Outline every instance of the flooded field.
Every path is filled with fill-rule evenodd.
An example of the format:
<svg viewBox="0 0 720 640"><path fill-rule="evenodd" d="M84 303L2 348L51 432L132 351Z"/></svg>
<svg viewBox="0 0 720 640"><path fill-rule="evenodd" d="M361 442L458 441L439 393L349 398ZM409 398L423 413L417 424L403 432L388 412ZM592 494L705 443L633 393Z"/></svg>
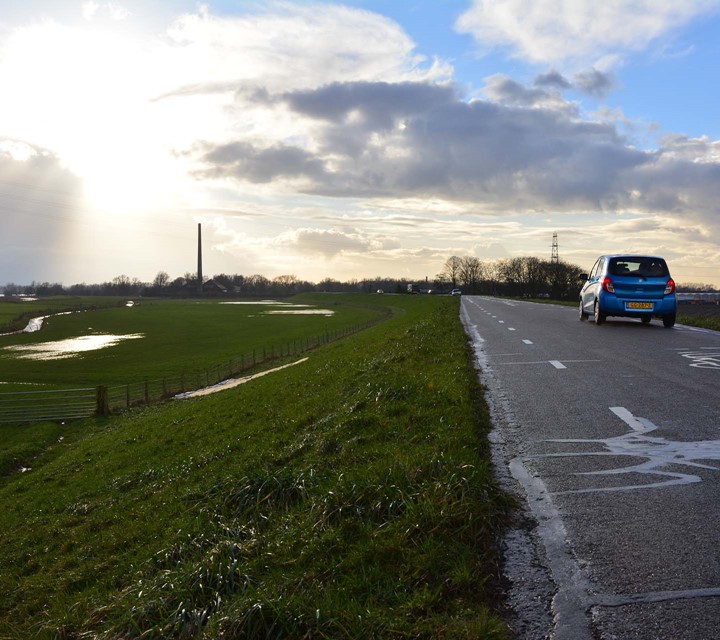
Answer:
<svg viewBox="0 0 720 640"><path fill-rule="evenodd" d="M122 341L143 338L145 334L113 335L101 334L103 335L89 335L55 341L5 347L3 351L14 353L16 358L30 360L55 360L72 358L82 353L104 349L117 345Z"/></svg>
<svg viewBox="0 0 720 640"><path fill-rule="evenodd" d="M122 384L182 376L197 371L238 368L238 363L260 361L277 354L299 349L301 344L316 343L344 330L371 321L384 312L374 304L375 299L358 296L342 299L336 296L313 295L284 300L210 300L134 299L116 299L111 306L91 310L85 300L77 308L86 312L54 316L49 301L37 302L40 312L32 327L40 330L0 336L0 382L8 383L3 388L21 383L37 383L51 387ZM6 304L8 317L26 305Z"/></svg>

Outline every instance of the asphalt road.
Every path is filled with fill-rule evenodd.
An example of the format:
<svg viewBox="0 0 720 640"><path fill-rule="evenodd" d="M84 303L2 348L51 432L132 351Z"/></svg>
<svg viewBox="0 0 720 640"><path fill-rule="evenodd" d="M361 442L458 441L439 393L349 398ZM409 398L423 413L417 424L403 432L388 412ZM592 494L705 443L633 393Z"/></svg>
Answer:
<svg viewBox="0 0 720 640"><path fill-rule="evenodd" d="M497 471L525 498L530 524L508 536L507 564L516 616L514 625L521 639L552 638L559 640L720 640L720 333L679 326L666 330L659 319L646 326L636 320L610 318L602 326L580 321L572 308L465 295L462 301L462 318L473 341L496 427L494 436Z"/></svg>

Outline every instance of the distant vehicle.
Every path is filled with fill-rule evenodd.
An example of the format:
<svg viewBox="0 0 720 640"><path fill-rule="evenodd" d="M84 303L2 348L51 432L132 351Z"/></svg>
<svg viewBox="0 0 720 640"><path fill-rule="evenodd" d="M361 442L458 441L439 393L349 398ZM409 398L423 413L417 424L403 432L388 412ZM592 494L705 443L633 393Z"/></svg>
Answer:
<svg viewBox="0 0 720 640"><path fill-rule="evenodd" d="M420 293L420 289L419 285L415 284L408 284L407 287L407 293L414 294L418 294Z"/></svg>
<svg viewBox="0 0 720 640"><path fill-rule="evenodd" d="M378 289L377 292L377 294L384 294L384 290L382 289Z"/></svg>
<svg viewBox="0 0 720 640"><path fill-rule="evenodd" d="M596 324L600 325L610 316L638 318L644 323L649 323L653 316L661 317L665 327L672 327L676 322L677 304L674 281L671 277L665 260L661 257L637 255L601 255L594 265L580 293L579 310L579 319L584 320L591 314Z"/></svg>
<svg viewBox="0 0 720 640"><path fill-rule="evenodd" d="M460 289L454 289L451 291L451 295L461 295L462 293Z"/></svg>

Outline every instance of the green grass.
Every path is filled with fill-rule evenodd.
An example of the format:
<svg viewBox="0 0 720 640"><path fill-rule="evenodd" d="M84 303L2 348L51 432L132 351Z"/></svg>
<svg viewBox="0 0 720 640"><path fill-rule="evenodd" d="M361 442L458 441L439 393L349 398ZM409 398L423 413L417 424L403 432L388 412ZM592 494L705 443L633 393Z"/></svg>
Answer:
<svg viewBox="0 0 720 640"><path fill-rule="evenodd" d="M676 322L687 325L720 331L720 317L716 316L705 316L695 314L697 315L679 315Z"/></svg>
<svg viewBox="0 0 720 640"><path fill-rule="evenodd" d="M15 352L0 348L0 381L11 383L32 383L60 387L128 383L206 369L228 362L230 358L283 345L355 325L360 325L381 317L383 310L371 304L374 300L371 296L345 296L341 302L338 296L307 295L293 298L291 302L313 304L334 311L332 317L314 316L261 315L270 306L222 304L216 301L160 300L140 300L133 307L117 306L51 318L40 332L2 337L0 347L8 347L56 341L97 333L121 335L142 334L143 338L121 342L112 348L87 352L71 359L37 361L17 358Z"/></svg>
<svg viewBox="0 0 720 640"><path fill-rule="evenodd" d="M493 484L486 439L489 422L454 298L388 297L396 315L382 324L312 352L307 362L214 396L147 407L118 416L74 423L64 440L54 442L28 464L33 471L0 478L0 638L507 638L506 625L497 617L498 536L508 520L511 503Z"/></svg>

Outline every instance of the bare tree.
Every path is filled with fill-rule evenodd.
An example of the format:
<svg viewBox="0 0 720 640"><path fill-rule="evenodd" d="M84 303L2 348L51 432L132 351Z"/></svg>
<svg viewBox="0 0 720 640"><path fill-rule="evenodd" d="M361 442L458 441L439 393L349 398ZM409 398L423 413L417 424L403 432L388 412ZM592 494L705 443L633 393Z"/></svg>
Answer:
<svg viewBox="0 0 720 640"><path fill-rule="evenodd" d="M438 275L438 279L452 282L453 288L456 288L460 274L461 268L461 258L454 255L446 260L442 270Z"/></svg>
<svg viewBox="0 0 720 640"><path fill-rule="evenodd" d="M477 293L481 283L486 277L487 268L483 262L478 258L474 256L461 257L458 278L467 293Z"/></svg>
<svg viewBox="0 0 720 640"><path fill-rule="evenodd" d="M153 287L159 289L165 288L170 282L170 278L167 272L163 271L159 271L155 277L152 284Z"/></svg>

